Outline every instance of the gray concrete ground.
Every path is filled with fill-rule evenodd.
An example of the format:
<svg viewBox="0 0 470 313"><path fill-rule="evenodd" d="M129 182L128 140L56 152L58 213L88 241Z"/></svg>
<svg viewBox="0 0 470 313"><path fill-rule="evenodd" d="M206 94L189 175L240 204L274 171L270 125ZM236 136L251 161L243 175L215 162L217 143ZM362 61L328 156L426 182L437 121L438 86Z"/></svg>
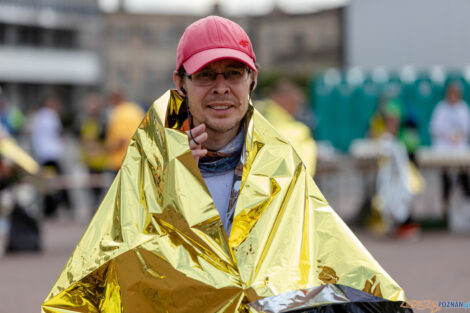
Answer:
<svg viewBox="0 0 470 313"><path fill-rule="evenodd" d="M358 236L379 262L406 291L409 299L443 301L457 300L466 302L470 300L470 241L468 236L453 235L447 232L424 233L414 241L400 241L388 239L377 239L364 232L357 232ZM28 313L39 312L41 303L56 279L85 228L87 224L63 220L43 223L44 251L39 254L29 254L7 255L0 259L0 313ZM438 312L458 312L464 309L443 309ZM421 312L430 312L429 308Z"/></svg>

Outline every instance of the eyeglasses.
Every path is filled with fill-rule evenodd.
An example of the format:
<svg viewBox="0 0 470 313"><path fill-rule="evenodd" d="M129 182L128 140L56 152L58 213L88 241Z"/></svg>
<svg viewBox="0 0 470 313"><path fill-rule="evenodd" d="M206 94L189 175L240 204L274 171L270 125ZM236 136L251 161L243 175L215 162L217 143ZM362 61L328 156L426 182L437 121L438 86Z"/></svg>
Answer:
<svg viewBox="0 0 470 313"><path fill-rule="evenodd" d="M184 75L193 81L195 85L203 86L207 86L212 85L215 81L218 75L223 75L224 79L230 83L234 83L235 84L245 80L251 72L251 69L246 68L237 68L227 69L222 72L217 72L210 70L202 70L196 73L191 75L185 73Z"/></svg>

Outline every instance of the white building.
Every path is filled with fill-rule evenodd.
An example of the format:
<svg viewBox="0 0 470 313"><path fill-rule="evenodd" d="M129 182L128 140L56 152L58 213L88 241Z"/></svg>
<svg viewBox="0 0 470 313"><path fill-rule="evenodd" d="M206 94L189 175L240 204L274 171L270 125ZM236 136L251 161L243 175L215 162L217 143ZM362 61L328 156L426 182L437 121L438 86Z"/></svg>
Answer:
<svg viewBox="0 0 470 313"><path fill-rule="evenodd" d="M64 104L64 113L69 113L83 94L96 87L100 81L102 71L97 40L100 26L99 15L96 0L0 0L0 83L5 97L8 102L25 110L38 105L41 98L48 94L52 93L58 96Z"/></svg>
<svg viewBox="0 0 470 313"><path fill-rule="evenodd" d="M346 8L345 35L346 41L346 66L353 67L357 66L368 69L381 66L391 69L397 69L407 66L412 66L419 70L439 66L449 69L461 69L470 63L470 0L395 0L391 1L381 0L352 0Z"/></svg>

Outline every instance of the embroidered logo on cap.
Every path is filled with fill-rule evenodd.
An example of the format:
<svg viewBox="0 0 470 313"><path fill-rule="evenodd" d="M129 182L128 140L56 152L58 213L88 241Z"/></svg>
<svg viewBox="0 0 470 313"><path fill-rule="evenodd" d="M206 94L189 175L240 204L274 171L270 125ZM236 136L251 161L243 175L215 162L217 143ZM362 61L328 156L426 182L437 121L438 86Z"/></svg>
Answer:
<svg viewBox="0 0 470 313"><path fill-rule="evenodd" d="M244 39L240 40L239 44L245 48L247 48L249 44L250 43L246 40L242 40Z"/></svg>

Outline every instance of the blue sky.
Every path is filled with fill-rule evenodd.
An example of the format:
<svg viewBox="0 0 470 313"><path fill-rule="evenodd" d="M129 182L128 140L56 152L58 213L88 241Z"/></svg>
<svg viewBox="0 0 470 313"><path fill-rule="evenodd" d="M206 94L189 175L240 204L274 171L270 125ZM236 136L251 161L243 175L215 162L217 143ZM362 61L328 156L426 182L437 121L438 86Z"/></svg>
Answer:
<svg viewBox="0 0 470 313"><path fill-rule="evenodd" d="M224 13L234 15L257 14L261 14L269 12L276 3L283 9L289 12L294 13L309 12L323 8L332 7L346 3L349 0L254 0L170 0L124 0L128 9L137 12L162 13L205 14L209 12L215 2L219 2L221 8ZM117 0L99 0L102 8L106 10L112 10L113 7Z"/></svg>

